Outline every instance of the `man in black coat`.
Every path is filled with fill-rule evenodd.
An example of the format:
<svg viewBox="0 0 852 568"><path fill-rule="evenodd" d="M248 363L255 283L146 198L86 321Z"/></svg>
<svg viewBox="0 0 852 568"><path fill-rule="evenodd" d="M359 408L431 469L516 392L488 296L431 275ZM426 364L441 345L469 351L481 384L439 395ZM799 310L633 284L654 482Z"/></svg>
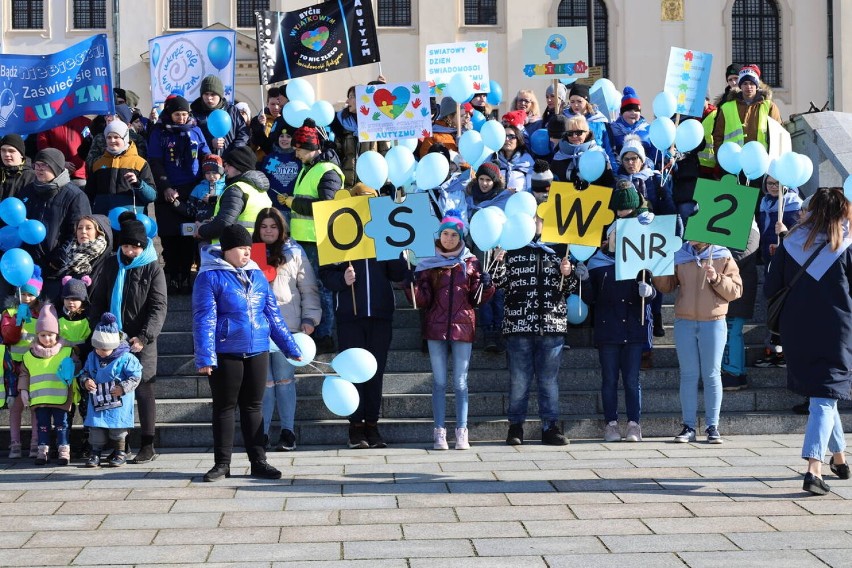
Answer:
<svg viewBox="0 0 852 568"><path fill-rule="evenodd" d="M11 133L0 138L0 159L2 159L2 167L0 167L0 199L14 196L25 186L35 180L35 173L30 166L29 161L25 156L25 142L18 134Z"/></svg>
<svg viewBox="0 0 852 568"><path fill-rule="evenodd" d="M224 151L241 146L248 146L250 135L248 127L239 112L234 105L229 103L225 97L224 87L221 80L216 75L208 75L202 79L200 90L201 94L190 106L192 114L203 133L211 152L222 155ZM231 130L222 138L215 138L210 134L207 122L210 114L216 109L221 109L228 113L231 119Z"/></svg>

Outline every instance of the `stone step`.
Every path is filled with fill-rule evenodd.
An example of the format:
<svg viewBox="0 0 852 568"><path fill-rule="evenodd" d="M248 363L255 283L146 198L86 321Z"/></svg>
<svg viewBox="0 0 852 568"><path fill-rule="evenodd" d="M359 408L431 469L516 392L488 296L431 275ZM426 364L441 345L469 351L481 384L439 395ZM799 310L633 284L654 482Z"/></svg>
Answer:
<svg viewBox="0 0 852 568"><path fill-rule="evenodd" d="M158 350L161 355L184 354L193 353L193 338L190 331L165 331L160 334L158 342ZM393 330L393 338L391 344L391 350L419 350L422 336L418 328L398 328ZM566 341L572 348L581 347L594 347L593 329L589 327L570 328L566 334ZM747 344L759 344L765 339L765 325L747 324L744 328L744 337ZM654 338L654 345L674 345L673 326L667 325L665 329L666 333L664 337ZM477 329L475 347L482 347L484 339L484 331Z"/></svg>

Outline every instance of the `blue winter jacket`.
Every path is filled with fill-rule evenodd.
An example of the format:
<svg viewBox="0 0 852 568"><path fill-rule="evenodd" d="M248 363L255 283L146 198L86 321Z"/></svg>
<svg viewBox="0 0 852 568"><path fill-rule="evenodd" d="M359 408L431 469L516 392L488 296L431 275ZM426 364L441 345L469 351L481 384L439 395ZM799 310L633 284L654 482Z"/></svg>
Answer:
<svg viewBox="0 0 852 568"><path fill-rule="evenodd" d="M142 366L138 358L130 353L128 344L123 341L117 349L107 358L100 358L95 351L89 353L79 380L82 393L87 393L87 403L88 409L84 422L84 426L102 428L125 429L134 427L134 412L135 390L142 378ZM93 379L96 384L113 383L117 381L126 393L121 397L122 406L96 411L94 407L93 396L81 386L89 378Z"/></svg>
<svg viewBox="0 0 852 568"><path fill-rule="evenodd" d="M221 353L246 356L268 351L270 338L288 358L301 358L301 353L282 317L275 298L265 277L255 262L251 261L242 269L238 269L223 259L221 249L217 244L201 249L201 267L193 288L192 304L193 310L193 333L196 368L217 367L217 355Z"/></svg>

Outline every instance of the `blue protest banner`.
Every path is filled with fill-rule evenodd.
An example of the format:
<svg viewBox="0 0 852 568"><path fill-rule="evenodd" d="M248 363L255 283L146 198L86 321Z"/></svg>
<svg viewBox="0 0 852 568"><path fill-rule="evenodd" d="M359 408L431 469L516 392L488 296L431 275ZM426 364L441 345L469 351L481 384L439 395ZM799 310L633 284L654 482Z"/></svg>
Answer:
<svg viewBox="0 0 852 568"><path fill-rule="evenodd" d="M676 215L657 215L649 224L643 224L638 218L618 219L615 227L616 280L634 279L643 270L649 270L653 276L674 275L674 253L682 247L682 239L676 235Z"/></svg>
<svg viewBox="0 0 852 568"><path fill-rule="evenodd" d="M63 124L76 117L89 114L114 114L110 60L106 34L97 34L62 51L48 55L0 54L0 135L15 133L23 135L44 131Z"/></svg>

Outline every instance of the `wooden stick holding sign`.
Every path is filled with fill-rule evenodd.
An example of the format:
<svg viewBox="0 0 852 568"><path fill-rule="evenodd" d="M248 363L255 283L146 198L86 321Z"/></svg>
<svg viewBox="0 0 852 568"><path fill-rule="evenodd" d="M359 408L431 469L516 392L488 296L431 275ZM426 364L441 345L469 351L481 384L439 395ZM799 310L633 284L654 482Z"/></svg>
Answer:
<svg viewBox="0 0 852 568"><path fill-rule="evenodd" d="M778 217L777 222L783 224L784 206L784 202L785 186L779 182L778 213ZM776 245L780 246L781 242L781 238L780 234L776 234L777 240Z"/></svg>
<svg viewBox="0 0 852 568"><path fill-rule="evenodd" d="M643 295L641 298L641 302L640 325L644 326L645 322L645 298ZM642 284L646 283L646 272L642 270Z"/></svg>
<svg viewBox="0 0 852 568"><path fill-rule="evenodd" d="M410 290L412 298L412 301L414 309L418 309L415 292L414 281L413 283L413 279L410 283ZM410 252L406 250L405 253L405 257L409 273L411 272L411 264L409 256Z"/></svg>
<svg viewBox="0 0 852 568"><path fill-rule="evenodd" d="M351 295L352 293L353 313L356 317L357 315L357 308L355 292L354 287L354 281L350 285ZM353 274L354 272L354 268L350 260L349 262L349 268L353 270Z"/></svg>
<svg viewBox="0 0 852 568"><path fill-rule="evenodd" d="M702 263L702 268L706 270L706 267L712 263L713 246L711 243L709 246L709 251L708 258L706 263ZM700 289L704 290L707 280L706 276L702 278Z"/></svg>

